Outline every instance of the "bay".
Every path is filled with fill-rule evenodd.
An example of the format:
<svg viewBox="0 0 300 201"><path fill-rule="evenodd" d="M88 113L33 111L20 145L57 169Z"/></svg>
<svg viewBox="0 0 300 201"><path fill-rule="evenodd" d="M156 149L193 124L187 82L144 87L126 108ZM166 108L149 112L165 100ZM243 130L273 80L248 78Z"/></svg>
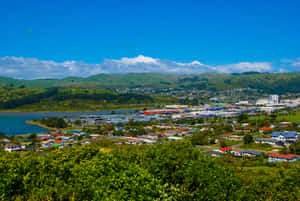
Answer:
<svg viewBox="0 0 300 201"><path fill-rule="evenodd" d="M47 130L38 126L33 125L24 123L26 122L26 121L34 119L38 119L46 117L78 117L82 115L107 115L111 113L113 111L93 111L89 112L37 112L33 113L29 112L6 112L0 113L0 132L4 132L6 136L7 135L22 135L34 133L42 133L47 131ZM114 111L115 114L124 114L133 113L137 110L117 110L119 111Z"/></svg>

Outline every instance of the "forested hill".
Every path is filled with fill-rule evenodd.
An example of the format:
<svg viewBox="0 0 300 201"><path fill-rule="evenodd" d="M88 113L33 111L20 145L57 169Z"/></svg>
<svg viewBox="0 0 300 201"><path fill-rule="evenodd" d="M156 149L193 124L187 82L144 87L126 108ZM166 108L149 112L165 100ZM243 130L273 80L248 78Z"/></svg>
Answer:
<svg viewBox="0 0 300 201"><path fill-rule="evenodd" d="M268 93L276 93L280 94L290 92L300 92L300 73L278 73L274 74L266 73L257 73L231 74L223 74L207 73L196 75L176 75L147 73L130 73L122 75L106 74L100 74L86 78L72 77L61 79L49 79L27 80L20 80L2 77L0 77L0 86L12 86L17 87L24 86L28 88L49 88L53 87L72 88L115 88L138 87L144 87L163 88L167 87L194 88L212 90L220 90L236 88L251 88L260 89Z"/></svg>
<svg viewBox="0 0 300 201"><path fill-rule="evenodd" d="M32 111L65 111L92 110L113 109L134 108L152 106L155 104L162 104L175 103L176 99L168 97L156 96L143 95L131 93L129 94L124 94L114 93L110 91L101 89L77 89L73 88L67 89L59 89L55 88L47 89L11 88L13 87L0 87L0 110L9 110Z"/></svg>

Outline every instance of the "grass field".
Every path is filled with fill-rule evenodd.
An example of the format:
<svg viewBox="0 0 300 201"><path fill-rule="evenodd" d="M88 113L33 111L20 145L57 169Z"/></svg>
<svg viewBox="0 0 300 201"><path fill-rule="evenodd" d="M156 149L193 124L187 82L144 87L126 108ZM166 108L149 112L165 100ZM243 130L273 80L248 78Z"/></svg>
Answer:
<svg viewBox="0 0 300 201"><path fill-rule="evenodd" d="M244 144L238 147L239 148L243 149L256 150L269 151L271 151L276 148L272 147L272 145L268 144L255 143L251 143L249 144Z"/></svg>
<svg viewBox="0 0 300 201"><path fill-rule="evenodd" d="M227 140L223 140L228 147L231 146L239 144L243 142L244 141L237 141ZM211 147L220 147L220 140L217 144L211 145Z"/></svg>
<svg viewBox="0 0 300 201"><path fill-rule="evenodd" d="M294 122L295 123L300 123L300 110L296 112L295 115L287 115L279 116L278 115L277 120L282 121Z"/></svg>
<svg viewBox="0 0 300 201"><path fill-rule="evenodd" d="M277 116L276 120L281 121L281 122L284 121L292 122L296 123L300 123L300 110L299 110L294 113L296 114L290 115L283 115ZM251 120L263 121L264 120L270 116L267 115L262 115L258 116L254 116L249 118Z"/></svg>

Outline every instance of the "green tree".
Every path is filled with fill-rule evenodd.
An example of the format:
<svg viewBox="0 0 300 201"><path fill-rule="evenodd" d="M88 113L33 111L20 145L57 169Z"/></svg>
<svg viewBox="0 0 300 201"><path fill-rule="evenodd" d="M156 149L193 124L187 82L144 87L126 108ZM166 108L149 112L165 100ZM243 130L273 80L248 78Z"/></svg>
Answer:
<svg viewBox="0 0 300 201"><path fill-rule="evenodd" d="M300 143L299 142L295 144L291 144L289 147L289 152L293 154L300 154Z"/></svg>
<svg viewBox="0 0 300 201"><path fill-rule="evenodd" d="M244 140L244 144L249 144L253 142L253 139L252 135L248 134L246 134L243 139Z"/></svg>
<svg viewBox="0 0 300 201"><path fill-rule="evenodd" d="M237 121L240 123L242 123L248 120L248 115L245 113L243 113L238 116L237 117Z"/></svg>
<svg viewBox="0 0 300 201"><path fill-rule="evenodd" d="M220 145L222 148L227 147L227 145L225 141L224 140L220 140Z"/></svg>
<svg viewBox="0 0 300 201"><path fill-rule="evenodd" d="M192 144L195 145L204 145L208 144L208 136L204 133L197 131L193 134L193 135L191 139Z"/></svg>
<svg viewBox="0 0 300 201"><path fill-rule="evenodd" d="M79 119L78 119L74 121L74 124L78 126L80 126L82 123L83 122Z"/></svg>

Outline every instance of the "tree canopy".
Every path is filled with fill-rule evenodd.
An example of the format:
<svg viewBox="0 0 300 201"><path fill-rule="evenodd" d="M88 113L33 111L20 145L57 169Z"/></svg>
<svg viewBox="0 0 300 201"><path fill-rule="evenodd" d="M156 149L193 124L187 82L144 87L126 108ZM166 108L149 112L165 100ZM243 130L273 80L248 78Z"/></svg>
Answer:
<svg viewBox="0 0 300 201"><path fill-rule="evenodd" d="M36 152L20 153L1 153L0 158L0 200L7 200L177 200L278 200L297 200L299 193L299 170L294 169L289 173L282 171L279 176L261 177L253 175L255 181L249 181L249 175L244 176L235 170L235 162L228 159L217 160L202 154L188 142L173 142L149 146L145 145L139 146L114 145L112 151L104 152L102 148L94 144L54 150L47 153ZM260 171L259 175L264 174Z"/></svg>

